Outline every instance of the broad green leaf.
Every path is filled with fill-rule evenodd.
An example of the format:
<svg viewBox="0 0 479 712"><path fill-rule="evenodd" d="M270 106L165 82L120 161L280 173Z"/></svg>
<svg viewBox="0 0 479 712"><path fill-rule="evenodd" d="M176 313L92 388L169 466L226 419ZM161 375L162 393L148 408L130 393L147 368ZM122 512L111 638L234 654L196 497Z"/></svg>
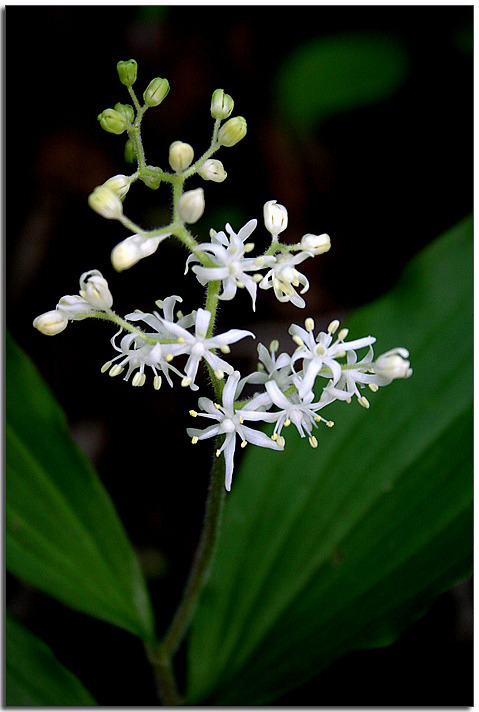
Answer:
<svg viewBox="0 0 479 712"><path fill-rule="evenodd" d="M154 638L154 625L149 598L134 553L114 508L99 479L69 435L63 413L33 365L9 336L6 347L6 567L18 577L74 608L119 626L145 639Z"/></svg>
<svg viewBox="0 0 479 712"><path fill-rule="evenodd" d="M96 702L76 677L61 665L48 646L7 614L6 618L5 683L6 706L63 706L96 706Z"/></svg>
<svg viewBox="0 0 479 712"><path fill-rule="evenodd" d="M321 413L336 422L335 428L319 430L317 451L288 430L285 452L278 453L252 448L234 478L212 576L202 596L191 634L189 657L189 699L192 704L239 705L264 705L323 670L340 656L357 649L389 644L414 620L423 614L435 597L472 573L472 221L467 219L412 260L394 289L376 302L358 311L349 321L351 339L371 333L377 335L376 355L396 346L408 347L414 372L410 379L396 382L369 395L370 409L336 402Z"/></svg>
<svg viewBox="0 0 479 712"><path fill-rule="evenodd" d="M300 45L282 63L276 81L276 94L279 107L285 117L294 124L310 128L334 114L363 107L391 96L403 82L409 70L409 60L406 50L394 37L378 34L349 33L318 38Z"/></svg>

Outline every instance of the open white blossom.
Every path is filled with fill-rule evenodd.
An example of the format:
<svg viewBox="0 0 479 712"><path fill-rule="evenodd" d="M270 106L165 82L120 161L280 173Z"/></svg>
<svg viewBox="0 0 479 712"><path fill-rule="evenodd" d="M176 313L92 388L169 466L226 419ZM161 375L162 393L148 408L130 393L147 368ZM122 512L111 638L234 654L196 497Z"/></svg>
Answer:
<svg viewBox="0 0 479 712"><path fill-rule="evenodd" d="M267 289L273 287L276 298L281 302L292 302L296 307L305 308L305 300L295 291L295 287L302 286L301 294L305 293L309 288L309 282L305 275L299 272L295 267L309 257L313 257L312 253L303 251L294 255L289 253L280 254L276 257L276 261L271 268L266 274L259 284L260 288Z"/></svg>
<svg viewBox="0 0 479 712"><path fill-rule="evenodd" d="M255 307L258 280L252 277L248 272L255 272L267 266L273 265L277 259L273 256L262 256L255 258L244 257L253 247L252 243L245 243L257 226L257 220L253 219L244 225L237 234L233 230L228 223L225 228L228 235L224 232L211 232L211 243L204 243L200 245L201 251L208 255L213 263L213 267L200 266L196 265L192 268L201 284L205 285L211 281L222 281L222 291L218 298L229 301L235 297L238 288L246 288L252 299L254 311ZM199 261L197 255L191 255L188 259L186 265L186 273L190 262Z"/></svg>
<svg viewBox="0 0 479 712"><path fill-rule="evenodd" d="M260 430L256 430L244 424L244 420L257 421L264 420L265 413L261 411L235 409L235 400L240 377L239 372L235 371L228 378L223 389L222 404L216 404L205 396L198 400L199 407L203 412L190 411L190 415L205 417L217 422L204 429L188 428L187 432L194 444L203 439L224 435L224 442L216 452L217 457L224 453L226 469L225 474L225 489L230 491L234 465L234 456L236 445L236 435L241 439L243 447L248 443L281 451L282 446Z"/></svg>

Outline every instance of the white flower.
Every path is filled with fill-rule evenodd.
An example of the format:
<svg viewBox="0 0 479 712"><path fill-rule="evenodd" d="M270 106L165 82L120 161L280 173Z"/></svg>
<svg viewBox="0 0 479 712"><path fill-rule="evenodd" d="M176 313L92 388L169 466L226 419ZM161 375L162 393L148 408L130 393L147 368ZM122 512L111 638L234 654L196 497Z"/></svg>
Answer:
<svg viewBox="0 0 479 712"><path fill-rule="evenodd" d="M229 345L247 336L255 337L251 331L232 329L222 334L207 338L207 334L211 319L211 313L204 309L197 309L195 320L195 334L190 333L183 326L165 319L160 319L170 338L177 338L178 344L171 344L170 348L172 355L188 354L189 357L185 367L186 376L183 380L182 385L197 389L194 382L197 374L199 364L202 358L208 363L218 378L223 378L224 373L232 374L233 370L231 365L214 353L213 349L219 349L225 353L229 353Z"/></svg>
<svg viewBox="0 0 479 712"><path fill-rule="evenodd" d="M130 236L115 246L111 254L111 259L114 269L119 272L131 267L140 260L154 253L162 241L171 235L171 233L167 233L159 236L147 237L137 234Z"/></svg>
<svg viewBox="0 0 479 712"><path fill-rule="evenodd" d="M294 288L301 284L303 287L301 294L305 293L309 288L309 282L307 278L295 269L296 265L302 262L309 257L313 256L312 253L302 252L295 255L289 254L281 254L276 257L276 262L263 278L259 285L263 289L268 289L273 287L276 298L281 302L286 302L291 301L296 307L305 308L305 302L303 298L297 294Z"/></svg>
<svg viewBox="0 0 479 712"><path fill-rule="evenodd" d="M316 413L335 399L326 394L317 402L313 403L314 396L312 392L307 393L305 397L301 398L298 392L294 392L288 397L282 392L275 381L271 380L265 384L266 390L271 401L280 410L276 412L265 413L264 419L268 422L276 422L272 438L278 440L283 444L281 433L283 427L287 427L292 423L297 429L301 437L309 436L309 441L312 447L317 447L317 440L312 434L312 428L317 426L318 422L323 421L332 426L332 421L327 421Z"/></svg>
<svg viewBox="0 0 479 712"><path fill-rule="evenodd" d="M64 314L57 310L51 310L36 317L33 322L33 326L38 330L45 335L55 335L62 332L68 326L68 319Z"/></svg>
<svg viewBox="0 0 479 712"><path fill-rule="evenodd" d="M113 298L111 294L106 280L98 270L91 270L82 274L80 280L80 296L88 302L95 310L106 311L110 310L113 302Z"/></svg>
<svg viewBox="0 0 479 712"><path fill-rule="evenodd" d="M393 380L399 378L409 378L413 372L410 367L410 363L407 359L410 353L404 348L398 347L380 355L372 365L372 369L379 379L375 381L378 385L387 385Z"/></svg>
<svg viewBox="0 0 479 712"><path fill-rule="evenodd" d="M276 240L278 235L286 229L288 224L288 216L287 209L282 205L278 204L276 200L272 200L265 203L263 210L265 227L272 235Z"/></svg>
<svg viewBox="0 0 479 712"><path fill-rule="evenodd" d="M220 299L229 300L233 299L236 294L237 288L246 288L252 299L254 311L257 289L257 280L250 276L247 272L256 271L275 262L277 258L271 257L248 258L244 255L252 249L252 243L244 243L257 226L257 221L254 219L245 224L237 235L228 223L225 228L228 233L229 237L223 232L211 233L211 243L201 243L201 251L208 255L215 266L213 267L196 266L192 268L201 284L205 285L208 281L222 281L222 292L219 296ZM191 255L188 259L186 265L186 272L191 261L198 261L198 257Z"/></svg>
<svg viewBox="0 0 479 712"><path fill-rule="evenodd" d="M307 319L308 330L293 324L289 331L298 347L292 358L292 363L299 359L303 359L303 372L302 377L298 384L298 391L301 398L305 398L308 393L312 391L316 377L325 366L326 372L319 374L331 378L334 386L339 380L342 373L342 366L336 359L342 357L349 351L369 346L377 340L370 336L348 342L344 341L348 333L348 329L343 329L338 333L338 337L333 344L333 337L339 322L332 322L327 332L320 332L316 338L313 336L314 323L312 319Z"/></svg>
<svg viewBox="0 0 479 712"><path fill-rule="evenodd" d="M274 380L282 391L287 390L293 383L293 375L291 365L291 356L285 353L281 353L277 358L276 355L279 345L277 341L272 341L269 352L264 345L260 343L257 348L259 360L257 371L245 377L244 383L261 384L265 384L267 381Z"/></svg>
<svg viewBox="0 0 479 712"><path fill-rule="evenodd" d="M373 390L377 390L378 381L378 377L369 373L374 353L371 345L362 360L358 361L355 351L348 351L346 355L347 363L342 368L341 375L335 384L331 381L326 387L323 392L328 394L335 399L351 401L349 400L355 395L362 406L368 407L368 401L361 395L358 385L362 388L366 385L371 385Z"/></svg>
<svg viewBox="0 0 479 712"><path fill-rule="evenodd" d="M306 234L302 237L300 244L302 249L316 255L322 254L330 250L331 242L329 235L325 233L321 234L322 235Z"/></svg>
<svg viewBox="0 0 479 712"><path fill-rule="evenodd" d="M85 318L95 311L91 304L82 297L78 295L66 295L61 298L56 307L56 309L64 315L68 320L80 320Z"/></svg>
<svg viewBox="0 0 479 712"><path fill-rule="evenodd" d="M205 180L210 180L214 182L222 182L227 178L227 174L221 161L214 159L207 159L198 169L198 174Z"/></svg>
<svg viewBox="0 0 479 712"><path fill-rule="evenodd" d="M224 434L224 442L215 454L219 456L224 453L226 467L225 478L225 487L228 492L231 488L236 442L236 434L240 437L243 447L247 442L263 447L279 450L283 448L264 433L244 425L245 420L259 421L264 419L265 413L252 410L235 410L235 398L240 377L239 372L235 371L228 377L223 390L222 405L214 404L210 399L203 397L198 400L199 406L204 412L197 413L192 410L191 415L200 415L217 422L203 430L194 428L188 428L187 432L194 442Z"/></svg>
<svg viewBox="0 0 479 712"><path fill-rule="evenodd" d="M158 390L161 386L162 381L159 370L164 374L170 386L174 385L168 373L171 370L182 378L183 374L170 363L170 354L168 346L162 345L159 341L154 344L147 343L140 335L128 333L122 337L119 347L116 343L116 339L124 330L120 329L111 340L112 345L120 354L104 364L101 370L105 372L109 371L109 375L114 377L121 374L127 365L128 369L123 380L128 381L132 373L136 371L132 381L132 386L143 386L146 380L145 369L147 365L153 372L154 376L153 385Z"/></svg>
<svg viewBox="0 0 479 712"><path fill-rule="evenodd" d="M178 215L182 221L191 224L197 222L203 214L205 207L204 191L201 187L197 189L188 191L182 194L177 205Z"/></svg>

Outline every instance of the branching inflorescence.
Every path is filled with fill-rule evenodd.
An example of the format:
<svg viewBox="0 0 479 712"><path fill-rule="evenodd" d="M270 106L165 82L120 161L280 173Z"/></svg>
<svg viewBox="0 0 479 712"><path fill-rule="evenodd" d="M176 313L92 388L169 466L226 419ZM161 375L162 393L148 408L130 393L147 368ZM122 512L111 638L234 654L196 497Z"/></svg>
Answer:
<svg viewBox="0 0 479 712"><path fill-rule="evenodd" d="M248 291L254 311L259 290L273 289L277 300L305 308L304 294L310 286L306 277L297 269L302 262L330 250L329 235L305 234L297 244L283 244L278 237L288 226L287 208L270 199L264 206L264 226L272 238L265 252L254 257L255 244L249 241L257 227L257 219L250 220L236 233L228 223L223 231L210 230L210 243L197 242L189 227L200 219L206 206L202 187L184 191L185 180L197 176L206 181L223 182L227 176L222 162L211 157L222 147L232 147L244 138L248 129L244 117L232 116L234 100L220 88L213 93L210 108L214 124L211 146L195 161L193 146L178 140L169 147L169 171L147 164L141 136L141 122L146 109L159 105L170 91L167 79L154 78L145 91L141 105L133 89L138 70L134 60L117 63L120 80L127 87L133 104L118 104L98 116L101 127L113 134L127 134L125 161L138 164L133 175L116 175L93 190L88 204L103 217L120 221L132 234L117 245L110 256L114 269L119 272L154 254L164 239L178 238L189 251L184 273L191 270L206 291L205 305L185 315L177 309L182 297L175 295L156 301L157 310L150 313L135 311L122 318L112 310L113 300L106 280L97 269L81 275L79 294L62 296L55 309L36 317L33 325L44 334L55 335L64 330L69 322L93 317L110 321L120 328L111 341L115 354L101 369L113 377L120 374L136 388L149 382L159 390L164 379L172 387L175 382L196 391L199 362L205 362L214 388L214 400L200 396L197 410L190 410L191 417L204 417L212 423L203 429L187 428L192 444L207 438L217 438L217 457L225 457L225 489L231 488L236 440L281 451L285 446L284 431L292 424L314 449L318 444L314 431L320 422L332 427L333 423L319 414L332 401L357 399L360 405L368 409L369 403L363 392L366 387L373 392L395 379L408 377L412 374L406 349L397 347L375 359L372 335L348 341L348 332L334 319L326 330L317 332L313 318L305 318L304 327L294 324L288 330L297 349L291 354L279 352L279 342L273 341L268 348L258 344L259 370L243 377L226 359L232 344L254 333L233 328L220 335L213 332L219 300L233 300L239 288ZM154 190L162 183L169 183L174 197L170 224L146 231L125 217L122 205L132 183L139 180ZM241 400L246 384L254 385L258 389L250 398ZM261 428L266 423L273 424L273 433L267 436ZM356 352L366 348L365 354L360 360Z"/></svg>

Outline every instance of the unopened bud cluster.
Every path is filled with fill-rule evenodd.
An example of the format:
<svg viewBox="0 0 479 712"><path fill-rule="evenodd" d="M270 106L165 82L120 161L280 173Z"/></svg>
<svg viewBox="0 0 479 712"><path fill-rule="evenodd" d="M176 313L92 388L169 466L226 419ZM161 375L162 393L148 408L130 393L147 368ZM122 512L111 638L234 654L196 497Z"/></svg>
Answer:
<svg viewBox="0 0 479 712"><path fill-rule="evenodd" d="M189 142L177 139L168 147L167 158L171 173L147 164L140 133L141 120L146 110L161 104L171 90L167 79L153 78L144 90L142 107L134 91L138 70L135 59L117 62L118 80L127 88L135 106L119 103L98 115L101 127L112 134L128 133L125 154L126 163L138 162L133 175L116 174L94 189L88 200L90 207L104 218L119 220L131 233L115 245L111 253L111 263L119 273L156 253L164 239L176 238L189 250L184 273L191 271L206 291L206 308L200 306L186 314L176 308L182 299L175 294L155 303L159 309L149 313L137 310L120 317L112 310L113 300L107 282L97 269L81 274L79 294L62 296L55 308L35 318L34 326L44 334L55 335L64 330L69 322L94 317L114 322L121 329L111 341L116 354L100 368L112 377L122 374L136 388L150 382L157 391L164 381L197 391L201 364L208 370L215 392L215 401L201 396L198 410L190 410L191 417L208 417L209 426L203 429L187 428L192 443L221 436L216 454L226 460L226 490L231 488L237 439L243 448L247 443L282 451L286 443L285 433L291 425L315 448L319 445L315 432L321 422L331 427L334 423L319 413L336 400L350 402L354 398L364 409L371 405L363 390L373 393L380 387L412 375L408 351L400 346L374 358L375 337L369 335L349 340L349 332L334 319L326 329L316 329L315 319L309 315L302 325L292 324L289 330L294 351L279 353L279 343L275 338L268 347L258 344L258 369L243 376L227 360L231 345L246 337L254 337L253 332L232 328L221 334L213 333L218 300L228 301L246 291L254 311L259 290L271 290L277 300L304 309L309 280L299 267L303 262L329 251L331 243L328 233L306 234L296 243L282 241L288 227L288 210L274 199L264 203L263 222L270 244L256 255L252 237L259 223L253 218L237 231L228 223L222 231L210 230L210 242L198 242L189 228L201 219L206 209L204 188L196 186L185 188L185 182L195 176L214 183L221 183L228 177L222 162L213 156L220 148L236 146L247 134L246 120L241 116L232 116L235 101L220 88L213 92L209 109L214 122L212 144L201 154ZM133 182L139 180L152 190L169 183L173 194L171 222L158 228L144 229L126 217L122 207ZM254 391L252 396L239 400L247 386ZM258 425L270 424L273 432L268 436ZM163 255L160 270L166 269Z"/></svg>

